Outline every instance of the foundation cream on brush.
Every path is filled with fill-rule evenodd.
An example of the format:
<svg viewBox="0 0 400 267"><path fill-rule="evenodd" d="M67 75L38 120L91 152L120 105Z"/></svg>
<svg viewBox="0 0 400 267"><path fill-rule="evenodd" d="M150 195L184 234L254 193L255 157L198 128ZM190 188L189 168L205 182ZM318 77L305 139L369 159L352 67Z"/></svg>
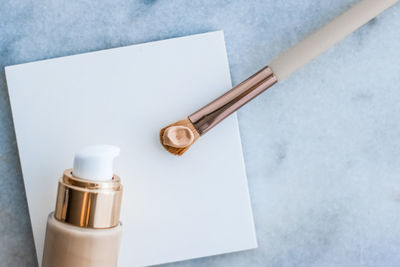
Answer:
<svg viewBox="0 0 400 267"><path fill-rule="evenodd" d="M73 169L65 170L61 179L59 180L55 211L48 216L42 267L116 267L118 263L119 248L122 231L120 220L120 211L122 196L122 186L119 177L113 173L113 159L119 155L119 147L104 145L97 145L84 148L75 155Z"/></svg>
<svg viewBox="0 0 400 267"><path fill-rule="evenodd" d="M194 139L194 135L190 128L183 126L171 126L164 131L162 139L163 144L166 145L176 148L183 148L189 146L193 143Z"/></svg>

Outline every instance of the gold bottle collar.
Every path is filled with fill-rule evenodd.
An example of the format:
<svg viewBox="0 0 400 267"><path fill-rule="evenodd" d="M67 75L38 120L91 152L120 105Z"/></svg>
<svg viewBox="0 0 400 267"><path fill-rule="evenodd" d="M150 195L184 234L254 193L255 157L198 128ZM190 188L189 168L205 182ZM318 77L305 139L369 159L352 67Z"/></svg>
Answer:
<svg viewBox="0 0 400 267"><path fill-rule="evenodd" d="M72 175L72 169L64 170L63 177L59 180L56 206L54 216L59 221L85 228L110 228L119 225L122 194L122 185L118 176L114 175L112 180L106 181L94 181L77 178Z"/></svg>

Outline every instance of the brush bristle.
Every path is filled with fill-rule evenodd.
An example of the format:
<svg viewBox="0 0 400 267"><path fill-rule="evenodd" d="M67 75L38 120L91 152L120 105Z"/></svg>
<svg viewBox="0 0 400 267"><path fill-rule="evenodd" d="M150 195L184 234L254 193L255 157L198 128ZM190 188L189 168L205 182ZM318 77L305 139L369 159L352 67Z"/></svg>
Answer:
<svg viewBox="0 0 400 267"><path fill-rule="evenodd" d="M160 141L164 148L169 152L175 155L181 156L181 155L187 151L190 147L200 136L199 134L189 119L185 119L169 125L160 130ZM187 127L192 131L194 135L194 139L192 143L188 146L183 148L177 148L173 147L163 144L163 136L166 129L172 126L183 126Z"/></svg>

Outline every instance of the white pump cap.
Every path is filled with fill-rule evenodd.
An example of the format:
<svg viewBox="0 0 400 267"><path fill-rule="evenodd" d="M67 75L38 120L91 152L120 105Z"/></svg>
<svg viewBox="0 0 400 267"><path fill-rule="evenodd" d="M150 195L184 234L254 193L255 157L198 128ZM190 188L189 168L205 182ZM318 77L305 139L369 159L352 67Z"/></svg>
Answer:
<svg viewBox="0 0 400 267"><path fill-rule="evenodd" d="M118 156L120 152L120 148L115 146L107 145L96 145L90 146L84 148L75 154L72 175L79 178L97 181L111 180L113 176L113 162L114 158Z"/></svg>

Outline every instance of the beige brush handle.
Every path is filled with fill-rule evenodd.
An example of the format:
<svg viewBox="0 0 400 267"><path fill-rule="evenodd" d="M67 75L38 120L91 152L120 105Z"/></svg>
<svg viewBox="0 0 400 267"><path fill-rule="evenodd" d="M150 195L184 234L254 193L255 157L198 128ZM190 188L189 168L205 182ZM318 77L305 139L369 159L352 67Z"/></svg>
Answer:
<svg viewBox="0 0 400 267"><path fill-rule="evenodd" d="M279 81L283 80L298 69L305 65L369 21L400 0L361 0L347 11L286 52L280 55L279 57L272 61L270 65L264 68L223 95L194 113L188 117L200 135L204 134L228 116Z"/></svg>
<svg viewBox="0 0 400 267"><path fill-rule="evenodd" d="M273 60L269 65L279 82L283 80L337 43L339 42L366 23L377 16L388 8L397 3L400 0L361 0L341 15L337 17L330 22L290 49Z"/></svg>

